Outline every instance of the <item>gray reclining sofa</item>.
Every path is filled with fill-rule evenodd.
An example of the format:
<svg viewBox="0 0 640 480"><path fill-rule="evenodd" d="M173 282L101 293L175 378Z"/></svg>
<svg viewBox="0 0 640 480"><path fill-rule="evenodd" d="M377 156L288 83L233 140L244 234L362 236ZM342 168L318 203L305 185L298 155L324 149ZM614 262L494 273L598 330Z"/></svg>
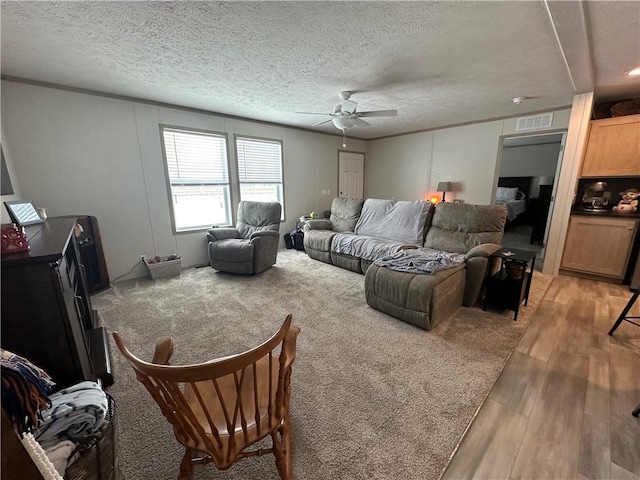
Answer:
<svg viewBox="0 0 640 480"><path fill-rule="evenodd" d="M365 274L365 297L370 306L427 330L456 311L460 305L473 306L480 296L488 265L488 256L501 247L507 210L503 206L442 203L435 205L425 201L357 200L335 198L332 204L330 220L312 220L305 225L304 247L311 258ZM376 259L407 248L412 249L422 247L465 255L462 264L429 275L392 270L373 264Z"/></svg>

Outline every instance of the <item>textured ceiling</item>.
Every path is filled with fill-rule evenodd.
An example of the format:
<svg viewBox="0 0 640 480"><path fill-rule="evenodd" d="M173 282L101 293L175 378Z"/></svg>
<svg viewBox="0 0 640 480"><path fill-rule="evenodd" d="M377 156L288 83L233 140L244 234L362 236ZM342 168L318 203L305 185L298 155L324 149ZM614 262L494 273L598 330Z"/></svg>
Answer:
<svg viewBox="0 0 640 480"><path fill-rule="evenodd" d="M544 1L502 2L13 2L1 3L1 66L3 75L156 101L260 120L308 128L325 117L294 113L300 111L331 112L341 90L351 90L360 110L398 109L398 117L368 119L372 126L350 130L351 137L374 138L460 123L514 115L570 105L575 92ZM640 95L640 81L624 80L623 73L640 64L640 2L599 2L585 4L585 22L592 47L591 60L595 86L602 86L605 94ZM314 129L338 134L331 123ZM530 97L523 104L513 105L512 97Z"/></svg>

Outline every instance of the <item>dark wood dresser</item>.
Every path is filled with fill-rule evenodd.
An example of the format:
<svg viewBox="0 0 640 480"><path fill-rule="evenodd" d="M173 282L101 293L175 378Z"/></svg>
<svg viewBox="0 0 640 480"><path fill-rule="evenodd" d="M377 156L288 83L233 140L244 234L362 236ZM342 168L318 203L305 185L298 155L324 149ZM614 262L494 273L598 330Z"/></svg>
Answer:
<svg viewBox="0 0 640 480"><path fill-rule="evenodd" d="M113 381L106 329L99 324L97 314L92 308L85 269L74 234L77 218L53 217L43 223L25 227L30 247L29 251L2 256L1 307L1 333L0 342L3 348L23 356L49 373L60 388L85 380L101 381L104 387L110 385Z"/></svg>

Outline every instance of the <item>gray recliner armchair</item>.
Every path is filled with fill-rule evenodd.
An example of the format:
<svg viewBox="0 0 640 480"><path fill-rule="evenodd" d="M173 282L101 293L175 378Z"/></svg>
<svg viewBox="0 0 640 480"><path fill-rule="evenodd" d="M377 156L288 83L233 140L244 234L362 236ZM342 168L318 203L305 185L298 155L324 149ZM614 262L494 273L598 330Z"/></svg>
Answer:
<svg viewBox="0 0 640 480"><path fill-rule="evenodd" d="M212 267L216 270L241 274L257 274L267 269L276 263L277 252L279 243L279 231L282 207L278 202L263 202L241 201L238 206L236 228L213 228L209 230L207 235L209 256Z"/></svg>

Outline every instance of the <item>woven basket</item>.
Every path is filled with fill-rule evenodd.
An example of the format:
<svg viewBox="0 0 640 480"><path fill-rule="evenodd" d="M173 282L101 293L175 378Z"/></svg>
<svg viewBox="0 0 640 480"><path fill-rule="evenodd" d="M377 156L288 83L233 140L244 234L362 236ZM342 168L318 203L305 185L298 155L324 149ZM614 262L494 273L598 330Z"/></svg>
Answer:
<svg viewBox="0 0 640 480"><path fill-rule="evenodd" d="M148 267L151 278L155 280L156 279L165 278L175 276L180 274L181 266L181 258L173 260L163 260L159 262L155 263L150 263L145 259L145 263Z"/></svg>
<svg viewBox="0 0 640 480"><path fill-rule="evenodd" d="M526 265L518 263L512 262L505 262L505 267L507 275L510 279L518 280L522 278L526 269Z"/></svg>
<svg viewBox="0 0 640 480"><path fill-rule="evenodd" d="M117 442L116 429L116 416L114 399L108 393L108 409L104 424L96 434L89 437L77 446L71 457L78 457L67 468L64 476L65 480L108 480L119 479Z"/></svg>

